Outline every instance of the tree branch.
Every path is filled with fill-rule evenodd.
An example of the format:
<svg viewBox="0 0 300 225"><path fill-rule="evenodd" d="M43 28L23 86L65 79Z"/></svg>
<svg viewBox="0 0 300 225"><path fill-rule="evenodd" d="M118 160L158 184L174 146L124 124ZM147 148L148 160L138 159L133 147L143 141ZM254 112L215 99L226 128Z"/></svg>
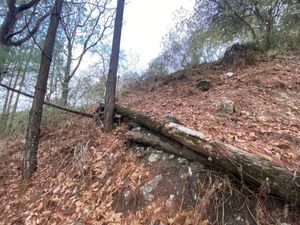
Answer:
<svg viewBox="0 0 300 225"><path fill-rule="evenodd" d="M93 114L80 111L75 110L70 108L63 107L59 105L48 102L45 101L44 104L61 110L71 113L76 114L87 117L91 118L95 118L95 115ZM33 99L34 97L33 95L26 93L23 92L19 90L13 88L4 84L1 84L0 82L0 86L6 88L6 89L20 94Z"/></svg>
<svg viewBox="0 0 300 225"><path fill-rule="evenodd" d="M19 6L17 9L19 12L26 10L34 6L35 5L36 5L41 1L39 0L31 0L30 2Z"/></svg>
<svg viewBox="0 0 300 225"><path fill-rule="evenodd" d="M7 45L14 46L19 46L21 45L30 39L39 29L39 28L44 20L51 14L51 11L48 12L38 20L33 28L34 29L29 30L27 22L26 21L26 26L28 30L28 35L27 35L19 40L17 41L13 41L9 40L7 43ZM9 38L10 40L13 35L13 34L9 36Z"/></svg>

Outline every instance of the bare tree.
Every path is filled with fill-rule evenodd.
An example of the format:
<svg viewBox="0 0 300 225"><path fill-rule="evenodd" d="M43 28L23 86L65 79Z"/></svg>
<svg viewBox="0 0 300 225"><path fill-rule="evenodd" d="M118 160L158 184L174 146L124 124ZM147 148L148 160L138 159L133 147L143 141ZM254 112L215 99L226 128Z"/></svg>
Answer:
<svg viewBox="0 0 300 225"><path fill-rule="evenodd" d="M117 8L114 29L113 42L112 47L112 51L110 61L109 71L106 86L105 102L104 121L104 128L105 132L110 132L113 128L113 123L115 103L116 86L117 78L117 73L119 60L120 44L122 27L123 17L124 6L125 0L118 0L117 4Z"/></svg>
<svg viewBox="0 0 300 225"><path fill-rule="evenodd" d="M65 0L56 0L50 16L50 21L42 53L41 60L38 77L35 89L34 98L30 114L28 127L26 139L25 148L23 158L23 178L27 179L36 171L37 167L37 153L39 141L40 127L43 108L44 100L47 88L47 82L50 68L56 35L62 9L63 1Z"/></svg>
<svg viewBox="0 0 300 225"><path fill-rule="evenodd" d="M37 7L41 0L32 0L27 3L16 6L18 5L16 0L6 0L7 8L6 14L4 18L3 22L0 27L0 45L13 46L18 46L29 40L38 30L43 21L50 15L50 11L43 14L39 13L38 7ZM25 20L20 27L17 28L17 22L23 18ZM14 40L15 36L18 39Z"/></svg>
<svg viewBox="0 0 300 225"><path fill-rule="evenodd" d="M74 76L80 65L84 56L88 51L94 47L102 40L106 37L107 30L112 27L113 19L113 14L114 10L109 7L111 0L106 0L104 1L100 1L96 3L86 2L65 6L69 8L67 13L71 12L71 16L67 16L63 18L62 23L64 33L66 37L67 44L66 45L66 65L62 82L62 96L63 104L66 105L68 101L69 95L69 84L71 80ZM82 44L82 48L79 54L74 58L74 49L76 45L81 46ZM71 67L73 64L73 70Z"/></svg>

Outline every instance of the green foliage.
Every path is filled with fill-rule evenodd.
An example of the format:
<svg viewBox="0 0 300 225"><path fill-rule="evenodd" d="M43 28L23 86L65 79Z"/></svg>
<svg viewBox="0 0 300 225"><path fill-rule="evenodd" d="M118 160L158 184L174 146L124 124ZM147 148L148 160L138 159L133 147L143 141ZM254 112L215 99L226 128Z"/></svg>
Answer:
<svg viewBox="0 0 300 225"><path fill-rule="evenodd" d="M10 129L5 131L5 132L11 134L20 133L24 133L26 132L28 117L29 119L29 110L20 110L22 111L18 111L15 113L15 117L14 120Z"/></svg>
<svg viewBox="0 0 300 225"><path fill-rule="evenodd" d="M9 135L16 134L25 134L27 128L29 116L29 110L20 110L15 113L15 117L11 127L9 128L11 129L4 131L6 132L1 135L6 134L11 134ZM44 106L42 121L43 124L46 125L57 124L65 119L68 114L65 112L61 110L52 107L46 106Z"/></svg>
<svg viewBox="0 0 300 225"><path fill-rule="evenodd" d="M167 60L165 60L167 56L165 55L161 55L159 56L150 62L148 66L148 70L145 72L150 76L157 76L165 74L169 73L168 72L165 65L166 61Z"/></svg>
<svg viewBox="0 0 300 225"><path fill-rule="evenodd" d="M300 47L300 3L296 0L245 0L241 1L231 0L196 0L192 14L180 11L177 17L175 27L166 36L164 40L164 51L158 58L164 55L164 70L171 72L192 65L196 65L203 62L215 60L221 57L227 47L237 42L244 43L254 43L261 49L268 51L272 49L294 49Z"/></svg>
<svg viewBox="0 0 300 225"><path fill-rule="evenodd" d="M63 121L65 120L68 115L66 112L56 108L50 106L44 105L42 120L42 126L52 126L58 124Z"/></svg>
<svg viewBox="0 0 300 225"><path fill-rule="evenodd" d="M0 73L1 75L4 71L5 73L5 66L7 59L9 55L9 47L4 46L0 45L0 53L1 51L0 58Z"/></svg>

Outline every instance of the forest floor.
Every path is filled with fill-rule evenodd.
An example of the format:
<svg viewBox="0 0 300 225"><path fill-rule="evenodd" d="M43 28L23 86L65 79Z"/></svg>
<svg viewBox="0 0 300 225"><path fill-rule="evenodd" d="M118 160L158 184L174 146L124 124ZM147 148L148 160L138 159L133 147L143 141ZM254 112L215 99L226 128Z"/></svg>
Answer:
<svg viewBox="0 0 300 225"><path fill-rule="evenodd" d="M221 64L211 63L198 67L177 72L170 76L149 78L139 83L140 87L133 91L123 93L120 97L120 102L138 111L144 112L163 118L170 114L176 116L183 125L200 131L212 139L222 141L256 154L263 155L274 160L280 160L288 167L300 168L300 55L290 54L278 55L275 59L262 58L260 62L242 69L229 67ZM231 115L225 116L217 112L217 104L225 99L232 101L236 112ZM195 87L200 80L210 80L213 86L209 91L204 92ZM233 73L233 77L226 77L226 73Z"/></svg>
<svg viewBox="0 0 300 225"><path fill-rule="evenodd" d="M44 119L39 150L38 169L30 181L22 181L21 176L22 149L24 145L24 132L0 139L0 224L149 224L153 225L174 224L190 225L229 224L235 225L252 224L300 225L300 209L266 194L262 189L258 191L238 183L235 178L220 171L211 171L201 165L155 150L141 146L136 146L126 142L124 134L128 129L128 124L124 122L118 125L112 133L106 134L101 131L101 126L91 119L65 114L57 119ZM290 170L300 168L300 55L295 53L288 53L271 58L263 58L253 65L242 68L233 68L217 63L204 64L194 68L184 70L162 77L148 77L131 85L129 91L123 91L119 97L119 103L162 118L169 114L175 116L185 125L201 132L211 139L220 140L256 154L262 155L278 162ZM216 105L225 98L234 103L235 111L232 115L223 115L217 112ZM195 87L199 80L210 80L213 84L210 90L204 92ZM233 77L226 76L226 72L233 72ZM88 110L92 111L97 107L92 107Z"/></svg>

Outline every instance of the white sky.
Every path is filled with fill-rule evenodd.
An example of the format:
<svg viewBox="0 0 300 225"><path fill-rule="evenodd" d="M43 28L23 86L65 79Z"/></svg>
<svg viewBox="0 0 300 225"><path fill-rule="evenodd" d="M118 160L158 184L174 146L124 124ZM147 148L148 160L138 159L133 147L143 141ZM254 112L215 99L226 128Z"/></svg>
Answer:
<svg viewBox="0 0 300 225"><path fill-rule="evenodd" d="M138 69L144 69L151 60L157 56L162 50L161 46L162 38L170 29L174 24L173 20L175 11L181 7L188 9L192 9L194 0L128 0L124 10L124 23L122 31L121 48L127 53L140 56L139 57Z"/></svg>

